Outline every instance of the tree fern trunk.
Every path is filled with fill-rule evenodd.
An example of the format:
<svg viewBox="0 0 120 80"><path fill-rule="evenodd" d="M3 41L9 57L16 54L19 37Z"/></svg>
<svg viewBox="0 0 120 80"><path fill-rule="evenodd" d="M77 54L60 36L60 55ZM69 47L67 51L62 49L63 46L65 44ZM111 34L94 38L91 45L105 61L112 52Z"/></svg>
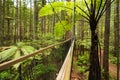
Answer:
<svg viewBox="0 0 120 80"><path fill-rule="evenodd" d="M101 73L100 70L101 72L100 68L98 54L98 37L96 32L94 31L96 30L92 30L91 33L91 46L90 59L90 69L89 76L89 80L101 80Z"/></svg>
<svg viewBox="0 0 120 80"><path fill-rule="evenodd" d="M17 80L22 80L22 66L20 65L18 70L19 74L19 79Z"/></svg>

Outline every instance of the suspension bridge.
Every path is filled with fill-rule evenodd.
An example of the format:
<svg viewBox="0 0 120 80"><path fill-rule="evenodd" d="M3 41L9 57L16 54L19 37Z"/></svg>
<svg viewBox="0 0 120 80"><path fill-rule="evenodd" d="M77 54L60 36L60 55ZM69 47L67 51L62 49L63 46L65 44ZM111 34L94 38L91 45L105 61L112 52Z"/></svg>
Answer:
<svg viewBox="0 0 120 80"><path fill-rule="evenodd" d="M72 67L73 57L74 45L75 39L71 38L70 38L66 40L52 45L48 46L34 52L24 56L19 57L19 58L8 61L1 64L0 65L0 70L3 70L12 66L25 60L31 57L35 57L33 56L40 54L48 49L50 49L58 45L60 45L64 44L68 42L70 42L70 46L65 59L64 60L63 64L62 64L61 68L57 74L56 72L57 76L56 74L56 80L71 80L72 76ZM75 77L74 78L75 80Z"/></svg>

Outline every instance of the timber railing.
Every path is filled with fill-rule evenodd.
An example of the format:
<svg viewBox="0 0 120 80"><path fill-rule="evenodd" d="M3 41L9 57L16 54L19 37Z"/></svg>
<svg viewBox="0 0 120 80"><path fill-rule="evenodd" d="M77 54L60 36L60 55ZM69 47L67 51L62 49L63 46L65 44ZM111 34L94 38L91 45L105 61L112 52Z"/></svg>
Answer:
<svg viewBox="0 0 120 80"><path fill-rule="evenodd" d="M57 80L71 80L71 70L72 66L73 52L74 45L74 41L73 39L71 46L70 47L67 55L61 68L56 79Z"/></svg>
<svg viewBox="0 0 120 80"><path fill-rule="evenodd" d="M3 70L15 64L23 61L29 58L41 53L42 52L46 50L54 47L55 46L63 44L71 40L71 38L70 38L66 40L65 41L54 44L46 47L42 48L41 49L27 55L19 57L19 58L8 61L0 64L0 70Z"/></svg>

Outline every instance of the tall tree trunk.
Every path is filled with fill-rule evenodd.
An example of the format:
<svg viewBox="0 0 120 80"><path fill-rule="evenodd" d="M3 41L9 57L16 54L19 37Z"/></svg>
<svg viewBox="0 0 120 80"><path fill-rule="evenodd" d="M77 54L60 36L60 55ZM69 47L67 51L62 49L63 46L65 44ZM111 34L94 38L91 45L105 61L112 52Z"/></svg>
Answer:
<svg viewBox="0 0 120 80"><path fill-rule="evenodd" d="M33 37L33 24L32 26L33 22L33 19L32 21L33 16L32 11L32 0L30 0L30 31L29 35L30 33L29 38L32 39Z"/></svg>
<svg viewBox="0 0 120 80"><path fill-rule="evenodd" d="M22 37L23 32L22 31L22 10L21 6L22 4L21 0L19 0L19 3L20 7L19 8L20 12L19 17L20 17L19 21L20 19L19 23L20 23L19 25L20 29L19 27L20 31L19 35L20 33L19 38L21 42L23 38Z"/></svg>
<svg viewBox="0 0 120 80"><path fill-rule="evenodd" d="M11 36L10 29L10 3L9 2L11 1L7 0L7 8L6 6L7 10L7 16L5 18L7 21L7 45L10 45L11 38L9 37Z"/></svg>
<svg viewBox="0 0 120 80"><path fill-rule="evenodd" d="M37 37L38 34L38 30L37 32L38 26L38 1L36 0L34 0L34 38L37 39L38 35Z"/></svg>
<svg viewBox="0 0 120 80"><path fill-rule="evenodd" d="M81 41L83 41L84 37L84 18L83 18L79 21L78 30L77 28L78 32L78 39ZM80 54L84 54L84 45L82 44L78 47L80 50Z"/></svg>
<svg viewBox="0 0 120 80"><path fill-rule="evenodd" d="M16 7L15 20L15 29L14 42L16 43L18 39L18 0L16 2Z"/></svg>
<svg viewBox="0 0 120 80"><path fill-rule="evenodd" d="M89 80L101 80L101 71L99 63L98 52L98 36L95 30L96 30L96 26L97 26L94 20L93 19L90 23L91 33L91 46L90 59L90 66L89 71L90 69L89 76Z"/></svg>
<svg viewBox="0 0 120 80"><path fill-rule="evenodd" d="M111 10L110 5L110 1L112 0L107 0L107 2L106 6L108 9L106 10L105 19L105 26L104 39L104 49L103 62L104 75L104 79L107 80L109 80L109 59L108 61L109 57L109 43L110 29L110 12ZM108 7L109 7L110 8L108 8Z"/></svg>
<svg viewBox="0 0 120 80"><path fill-rule="evenodd" d="M3 0L3 20L2 25L3 29L2 32L3 36L3 40L5 40L5 32L4 28L5 30L4 24L5 26L5 8L6 0ZM4 46L5 43L4 42L6 41L2 42Z"/></svg>
<svg viewBox="0 0 120 80"><path fill-rule="evenodd" d="M0 46L2 46L3 38L3 25L2 27L3 19L3 14L4 16L3 12L3 10L2 6L3 8L2 4L2 0L0 0Z"/></svg>
<svg viewBox="0 0 120 80"><path fill-rule="evenodd" d="M119 0L117 0L115 1L114 14L114 55L117 56L117 48L119 44L118 45L119 38L118 34L119 36Z"/></svg>
<svg viewBox="0 0 120 80"><path fill-rule="evenodd" d="M81 21L81 40L83 40L84 39L84 19L82 19L83 21Z"/></svg>
<svg viewBox="0 0 120 80"><path fill-rule="evenodd" d="M56 15L54 13L53 18L53 22L51 30L51 34L52 32L54 36L54 28L56 21Z"/></svg>
<svg viewBox="0 0 120 80"><path fill-rule="evenodd" d="M89 71L90 69L89 76L89 80L101 80L101 68L99 63L98 50L98 35L96 29L97 31L97 25L98 23L96 19L96 14L95 13L96 11L95 6L96 8L96 3L95 1L93 5L93 3L91 0L91 4L90 8L91 6L90 11L90 17L89 21L91 33L91 44L90 59L90 64ZM94 4L94 8L93 6Z"/></svg>
<svg viewBox="0 0 120 80"><path fill-rule="evenodd" d="M115 1L114 14L114 55L117 56L117 80L119 80L119 0L117 0Z"/></svg>
<svg viewBox="0 0 120 80"><path fill-rule="evenodd" d="M21 64L18 68L19 75L19 79L17 80L22 80L22 66Z"/></svg>
<svg viewBox="0 0 120 80"><path fill-rule="evenodd" d="M46 17L44 15L41 20L42 26L41 25L41 30L42 34L45 34L46 32ZM46 0L42 0L42 6L43 8L46 3Z"/></svg>
<svg viewBox="0 0 120 80"><path fill-rule="evenodd" d="M54 36L54 28L56 21L56 14L53 14L53 22L51 30L51 34L52 32ZM54 1L55 3L55 0ZM63 16L63 15L62 14L62 16Z"/></svg>
<svg viewBox="0 0 120 80"><path fill-rule="evenodd" d="M23 12L24 12L23 15L24 16L23 21L23 40L27 39L26 38L27 28L26 29L27 26L27 22L26 24L27 18L26 14L27 16L26 11L27 11L26 8L27 8L26 4L26 0L24 0L23 5L24 5Z"/></svg>
<svg viewBox="0 0 120 80"><path fill-rule="evenodd" d="M79 25L80 29L80 35L79 33L81 41L83 41L84 37L84 19L80 19L83 21L80 21L80 27ZM84 45L80 45L80 54L84 54Z"/></svg>
<svg viewBox="0 0 120 80"><path fill-rule="evenodd" d="M3 8L2 4L2 0L0 0L0 46L2 46L2 42L4 42L2 40L3 36L2 32L3 28L2 23L3 17L1 16L3 16L2 12L3 14L2 6Z"/></svg>
<svg viewBox="0 0 120 80"><path fill-rule="evenodd" d="M14 35L15 29L14 26L15 28L14 22L13 18L14 20L15 11L14 6L15 8L14 3L14 1L10 2L12 3L11 8L12 8L11 11L12 20L11 33L11 43L14 43Z"/></svg>
<svg viewBox="0 0 120 80"><path fill-rule="evenodd" d="M47 24L47 29L48 27L47 31L48 33L52 32L50 30L51 26L50 28L50 16L48 14L47 21L48 19Z"/></svg>

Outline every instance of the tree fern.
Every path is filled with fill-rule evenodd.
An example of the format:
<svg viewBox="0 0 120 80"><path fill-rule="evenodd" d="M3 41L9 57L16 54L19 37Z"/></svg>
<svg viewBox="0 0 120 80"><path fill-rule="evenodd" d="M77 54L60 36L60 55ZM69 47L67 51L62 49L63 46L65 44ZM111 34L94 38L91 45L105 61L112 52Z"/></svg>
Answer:
<svg viewBox="0 0 120 80"><path fill-rule="evenodd" d="M15 45L17 46L11 46L10 49L5 50L0 53L0 62L6 61L7 60L16 59L20 57L21 56L23 56L31 53L35 51L36 49L31 46L27 46L22 42L20 42ZM17 69L22 62L15 64L13 67Z"/></svg>
<svg viewBox="0 0 120 80"><path fill-rule="evenodd" d="M68 24L68 22L64 20L62 21L60 23L60 21L55 24L55 28L54 31L55 35L54 33L55 37L61 37L66 34L64 33L69 30L71 30L71 24Z"/></svg>

